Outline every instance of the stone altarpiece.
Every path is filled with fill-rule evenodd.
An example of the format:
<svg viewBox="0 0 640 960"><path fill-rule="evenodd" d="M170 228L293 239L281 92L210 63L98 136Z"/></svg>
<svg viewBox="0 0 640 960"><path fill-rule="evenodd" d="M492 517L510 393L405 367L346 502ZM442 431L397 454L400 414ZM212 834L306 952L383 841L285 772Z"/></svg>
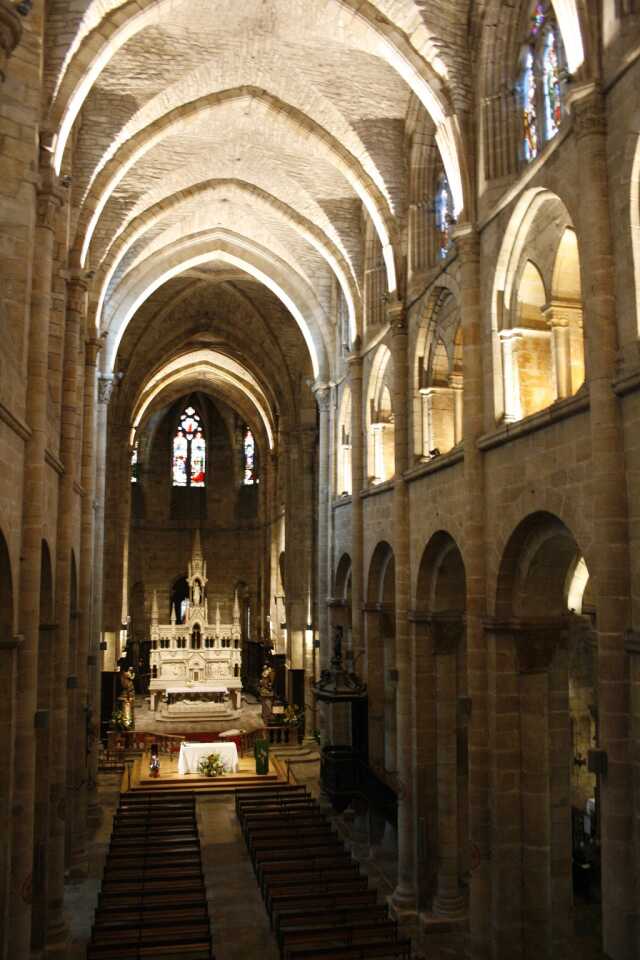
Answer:
<svg viewBox="0 0 640 960"><path fill-rule="evenodd" d="M221 622L220 604L216 603L214 619L211 623L207 591L207 566L202 553L199 530L195 536L191 560L188 565L188 596L181 624L177 622L176 611L172 608L170 624L159 624L157 596L154 590L151 619L150 690L151 707L157 720L177 720L234 719L239 716L241 703L241 631L238 596L234 594L232 623Z"/></svg>

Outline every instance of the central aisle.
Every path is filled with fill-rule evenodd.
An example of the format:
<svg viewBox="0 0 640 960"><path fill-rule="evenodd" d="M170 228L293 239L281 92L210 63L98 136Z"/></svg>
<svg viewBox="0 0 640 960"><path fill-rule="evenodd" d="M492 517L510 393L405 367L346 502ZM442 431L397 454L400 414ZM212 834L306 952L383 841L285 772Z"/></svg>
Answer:
<svg viewBox="0 0 640 960"><path fill-rule="evenodd" d="M220 796L204 795L196 798L197 818L200 832L201 852L213 938L213 950L217 960L279 960L279 953L260 894L235 812L235 801L233 794Z"/></svg>

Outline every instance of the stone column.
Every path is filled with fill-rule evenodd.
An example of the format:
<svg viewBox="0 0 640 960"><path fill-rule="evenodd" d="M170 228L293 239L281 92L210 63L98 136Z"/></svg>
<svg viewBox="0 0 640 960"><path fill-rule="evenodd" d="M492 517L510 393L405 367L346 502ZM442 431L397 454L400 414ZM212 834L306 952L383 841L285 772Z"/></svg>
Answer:
<svg viewBox="0 0 640 960"><path fill-rule="evenodd" d="M364 484L364 434L363 411L363 382L362 359L359 353L359 338L354 343L354 353L348 357L348 373L351 392L351 468L352 490L351 521L352 526L351 537L351 592L352 609L351 616L352 646L354 669L362 672L362 656L364 652L363 607L364 598L363 569L363 508L360 494Z"/></svg>
<svg viewBox="0 0 640 960"><path fill-rule="evenodd" d="M484 429L484 406L479 248L478 234L470 224L457 227L455 237L460 267L460 310L463 339L463 369L464 383L463 416L465 511L464 521L466 593L467 693L472 700L469 727L469 836L471 869L470 902L470 957L486 957L488 951L491 896L487 702L487 649L483 623L485 608L484 477L482 456L475 442Z"/></svg>
<svg viewBox="0 0 640 960"><path fill-rule="evenodd" d="M633 852L636 865L640 864L640 633L629 630L626 641L626 647L629 658L630 696L630 732L633 762L632 769L633 818ZM637 875L630 936L630 947L632 955L640 956L640 882Z"/></svg>
<svg viewBox="0 0 640 960"><path fill-rule="evenodd" d="M11 859L11 831L7 828L10 823L14 784L14 741L17 704L17 651L23 638L19 636L0 636L0 675L3 679L3 695L0 704L0 730L2 734L2 742L7 745L6 754L0 757L0 773L3 779L3 789L0 795L0 818L5 827L0 834L0 959L10 960L8 951L10 903Z"/></svg>
<svg viewBox="0 0 640 960"><path fill-rule="evenodd" d="M78 495L75 486L79 471L76 456L76 442L79 425L79 415L76 404L78 381L81 372L78 360L80 335L85 323L87 283L83 278L74 276L67 280L67 299L64 341L64 359L62 392L60 456L65 469L60 483L56 564L56 618L58 625L57 653L54 662L54 680L50 742L52 762L51 802L49 824L50 834L48 943L52 945L62 943L67 935L63 911L65 851L66 784L66 749L59 749L67 741L67 685L71 606L71 557L74 529L74 512Z"/></svg>
<svg viewBox="0 0 640 960"><path fill-rule="evenodd" d="M31 433L25 445L22 548L21 546L19 620L24 640L18 651L18 680L15 751L15 784L13 808L12 889L10 913L9 956L15 959L29 956L31 936L31 896L33 861L34 801L36 784L34 724L37 705L42 540L46 503L46 462L48 383L48 353L53 255L56 221L61 202L56 181L48 168L43 171L41 184L37 192L37 219L34 242L29 339L27 402L26 417Z"/></svg>
<svg viewBox="0 0 640 960"><path fill-rule="evenodd" d="M375 770L384 771L384 684L382 634L382 616L379 603L365 603L361 611L366 637L366 663L362 672L367 684L368 706L369 765Z"/></svg>
<svg viewBox="0 0 640 960"><path fill-rule="evenodd" d="M413 662L414 666L412 679L413 687L412 697L415 720L415 736L413 746L414 775L413 780L414 802L417 835L416 840L416 886L418 906L423 910L430 904L435 885L435 875L437 862L436 839L437 784L436 780L437 734L435 703L436 680L432 633L429 614L413 611L409 616L412 626Z"/></svg>
<svg viewBox="0 0 640 960"><path fill-rule="evenodd" d="M616 960L629 958L629 917L633 909L633 873L629 840L631 828L630 761L628 747L629 690L623 632L629 624L629 557L626 495L624 470L624 447L619 402L610 385L616 374L617 340L614 279L615 270L609 216L605 117L601 92L593 85L575 90L572 103L576 146L579 201L577 230L581 241L581 274L586 280L583 288L591 430L592 547L595 569L590 569L597 614L599 745L608 755L608 772L601 780L603 946L606 953Z"/></svg>
<svg viewBox="0 0 640 960"><path fill-rule="evenodd" d="M412 747L414 735L412 705L412 675L411 644L408 619L410 581L408 499L408 488L403 475L408 468L408 334L404 306L397 302L388 307L388 315L391 326L391 346L393 362L393 393L395 476L393 500L393 539L395 566L395 629L396 667L398 675L397 698L398 849L398 883L392 895L392 904L399 911L415 909L416 899L414 880L414 825L412 779Z"/></svg>
<svg viewBox="0 0 640 960"><path fill-rule="evenodd" d="M93 724L88 658L98 655L92 632L93 549L95 470L95 420L97 380L96 363L99 341L93 337L88 337L85 344L84 390L81 473L82 499L79 593L79 628L77 666L74 766L72 775L75 820L72 833L71 871L75 876L84 876L87 868L87 817L91 767L89 757L89 728Z"/></svg>
<svg viewBox="0 0 640 960"><path fill-rule="evenodd" d="M466 911L465 899L460 888L460 863L458 809L458 761L457 738L458 706L457 657L463 634L463 624L459 619L448 622L434 618L432 626L435 662L436 710L436 746L437 806L438 814L437 835L438 839L437 856L438 864L436 893L433 903L433 913L439 916L454 919L462 917Z"/></svg>
<svg viewBox="0 0 640 960"><path fill-rule="evenodd" d="M0 82L3 82L6 76L8 59L20 42L22 34L22 23L14 5L7 0L0 0Z"/></svg>
<svg viewBox="0 0 640 960"><path fill-rule="evenodd" d="M500 331L499 336L502 352L502 365L504 401L504 423L516 422L522 418L522 410L521 406L518 361L518 352L522 339L522 334L518 331L508 329Z"/></svg>
<svg viewBox="0 0 640 960"><path fill-rule="evenodd" d="M327 602L329 595L328 565L330 501L331 495L329 476L330 437L329 433L330 419L330 388L325 384L316 384L314 390L318 411L318 522L316 552L317 560L317 596L316 601L317 631L320 641L320 669L328 669L331 652L331 639L329 635L329 622Z"/></svg>
<svg viewBox="0 0 640 960"><path fill-rule="evenodd" d="M448 380L450 389L453 391L454 403L454 444L456 445L462 441L463 437L463 421L464 413L463 409L464 387L463 374L455 372L450 374Z"/></svg>
<svg viewBox="0 0 640 960"><path fill-rule="evenodd" d="M546 308L544 312L545 319L548 324L552 334L552 355L556 398L561 400L572 395L571 378L571 351L569 321L568 317L556 304Z"/></svg>

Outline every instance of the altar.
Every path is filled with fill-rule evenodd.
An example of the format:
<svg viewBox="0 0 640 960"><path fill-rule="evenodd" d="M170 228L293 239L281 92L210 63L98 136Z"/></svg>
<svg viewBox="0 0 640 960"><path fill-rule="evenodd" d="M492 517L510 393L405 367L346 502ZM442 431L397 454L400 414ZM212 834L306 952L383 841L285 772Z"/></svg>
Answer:
<svg viewBox="0 0 640 960"><path fill-rule="evenodd" d="M201 760L212 754L217 754L220 758L224 765L226 773L235 773L238 769L238 754L236 744L232 742L224 742L196 743L182 742L178 762L178 772L182 775L192 773L198 773L198 767Z"/></svg>
<svg viewBox="0 0 640 960"><path fill-rule="evenodd" d="M203 721L208 720L227 721L236 719L240 716L242 686L241 669L242 662L240 616L238 598L236 593L226 610L232 609L231 621L223 619L219 600L215 605L215 615L211 618L207 590L207 570L201 547L200 534L196 531L187 579L189 595L178 623L173 607L169 624L159 623L157 593L153 595L151 617L151 645L150 662L151 676L149 685L150 705L156 719L162 721Z"/></svg>

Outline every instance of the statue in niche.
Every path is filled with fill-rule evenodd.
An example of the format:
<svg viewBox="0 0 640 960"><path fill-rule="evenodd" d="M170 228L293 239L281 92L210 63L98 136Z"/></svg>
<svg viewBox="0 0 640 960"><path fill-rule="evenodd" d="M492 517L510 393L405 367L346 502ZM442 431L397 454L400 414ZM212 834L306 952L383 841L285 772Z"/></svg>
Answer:
<svg viewBox="0 0 640 960"><path fill-rule="evenodd" d="M193 598L195 606L200 606L201 602L201 589L199 581L196 580L194 585L193 592Z"/></svg>

